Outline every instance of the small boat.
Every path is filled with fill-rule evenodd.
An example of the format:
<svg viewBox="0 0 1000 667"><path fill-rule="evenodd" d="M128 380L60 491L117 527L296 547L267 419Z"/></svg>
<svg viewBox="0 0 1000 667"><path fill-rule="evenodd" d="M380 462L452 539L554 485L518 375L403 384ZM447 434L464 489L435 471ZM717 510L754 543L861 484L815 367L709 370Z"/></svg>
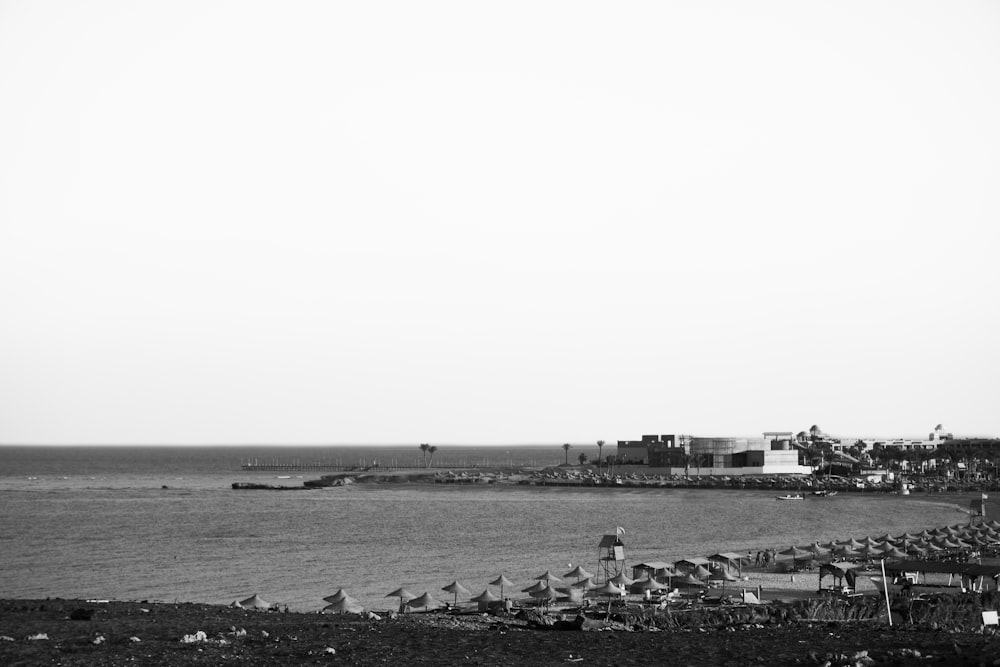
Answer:
<svg viewBox="0 0 1000 667"><path fill-rule="evenodd" d="M805 498L799 494L794 495L776 496L776 500L802 500Z"/></svg>
<svg viewBox="0 0 1000 667"><path fill-rule="evenodd" d="M812 492L812 496L823 497L829 497L836 496L838 492L835 490L817 490Z"/></svg>

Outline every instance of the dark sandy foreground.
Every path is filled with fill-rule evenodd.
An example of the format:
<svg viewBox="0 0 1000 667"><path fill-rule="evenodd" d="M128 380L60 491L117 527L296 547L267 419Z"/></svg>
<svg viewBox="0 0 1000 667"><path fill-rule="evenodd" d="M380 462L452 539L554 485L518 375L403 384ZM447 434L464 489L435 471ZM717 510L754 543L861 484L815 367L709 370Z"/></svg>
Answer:
<svg viewBox="0 0 1000 667"><path fill-rule="evenodd" d="M550 665L561 664L600 665L655 664L688 665L882 665L942 664L951 665L1000 665L1000 640L991 635L908 627L891 629L873 622L756 624L708 630L642 631L600 629L567 631L530 629L527 620L476 615L414 614L377 620L331 615L249 611L201 604L93 603L66 600L0 601L0 665L191 665L341 664L346 665ZM203 631L208 639L184 644L182 637ZM27 639L43 633L47 638Z"/></svg>

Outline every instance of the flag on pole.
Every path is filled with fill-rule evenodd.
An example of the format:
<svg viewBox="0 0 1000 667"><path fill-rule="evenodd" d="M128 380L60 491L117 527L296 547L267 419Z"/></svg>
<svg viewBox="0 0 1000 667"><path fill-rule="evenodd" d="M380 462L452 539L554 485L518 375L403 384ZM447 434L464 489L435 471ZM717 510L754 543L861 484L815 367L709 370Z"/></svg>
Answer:
<svg viewBox="0 0 1000 667"><path fill-rule="evenodd" d="M982 493L982 500L987 500L988 498L987 494L986 493Z"/></svg>
<svg viewBox="0 0 1000 667"><path fill-rule="evenodd" d="M623 527L619 526L616 529L616 534L619 535L623 535L625 534L625 530Z"/></svg>

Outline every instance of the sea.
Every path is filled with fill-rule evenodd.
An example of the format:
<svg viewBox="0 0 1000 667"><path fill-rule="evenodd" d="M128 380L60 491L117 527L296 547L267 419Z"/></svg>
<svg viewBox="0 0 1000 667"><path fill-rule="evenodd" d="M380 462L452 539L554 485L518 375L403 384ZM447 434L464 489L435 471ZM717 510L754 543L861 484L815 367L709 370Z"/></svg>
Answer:
<svg viewBox="0 0 1000 667"><path fill-rule="evenodd" d="M344 465L425 465L417 447L330 447L2 446L0 454L0 598L82 598L226 604L255 595L292 611L319 611L326 597L342 589L370 609L386 611L399 603L386 595L401 585L418 596L425 591L443 602L454 597L441 589L455 580L476 595L502 573L522 590L546 570L560 577L578 564L591 572L600 572L600 539L621 529L627 564L805 545L820 541L910 532L968 521L970 495L843 493L833 498L808 498L802 502L775 502L774 492L751 490L528 487L515 485L359 484L308 491L233 491L233 482L298 485L316 473L243 472L242 462L329 462ZM566 460L561 446L440 447L433 465L554 465Z"/></svg>

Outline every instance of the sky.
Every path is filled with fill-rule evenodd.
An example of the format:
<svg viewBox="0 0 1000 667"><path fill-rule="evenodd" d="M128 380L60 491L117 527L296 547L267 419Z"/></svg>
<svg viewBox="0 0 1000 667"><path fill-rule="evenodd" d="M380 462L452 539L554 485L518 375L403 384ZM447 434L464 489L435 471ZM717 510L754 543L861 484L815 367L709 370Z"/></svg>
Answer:
<svg viewBox="0 0 1000 667"><path fill-rule="evenodd" d="M751 437L818 426L834 436L925 436L938 422L957 435L1000 435L1000 267L1000 4L993 2L545 2L150 2L0 1L0 433L0 444L167 444L584 443L660 433Z"/></svg>

